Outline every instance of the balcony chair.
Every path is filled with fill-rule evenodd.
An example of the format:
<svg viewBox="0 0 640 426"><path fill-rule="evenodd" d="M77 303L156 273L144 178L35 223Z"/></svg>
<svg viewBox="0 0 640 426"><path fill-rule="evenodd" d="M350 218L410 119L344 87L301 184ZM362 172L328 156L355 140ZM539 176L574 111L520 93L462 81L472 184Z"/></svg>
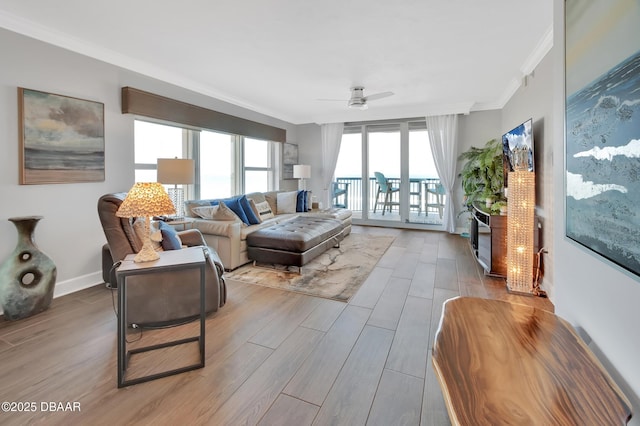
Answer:
<svg viewBox="0 0 640 426"><path fill-rule="evenodd" d="M333 207L344 208L348 208L348 188L349 182L332 182L332 203ZM343 202L339 202L339 197L343 197Z"/></svg>
<svg viewBox="0 0 640 426"><path fill-rule="evenodd" d="M154 274L132 276L127 279L127 319L129 323L144 327L158 327L179 324L197 318L200 312L199 297L200 273L194 269L186 271L170 271ZM125 258L129 254L136 253L142 248L142 241L137 237L132 219L116 217L116 212L128 193L104 194L98 201L97 207L100 220L108 243L103 249L103 280L112 287L116 286L115 263ZM205 306L207 313L216 311L226 303L226 285L223 275L224 269L216 251L207 246L201 233L196 229L177 232L184 246L203 246L207 253L207 264L205 270ZM155 297L148 297L153 292ZM157 292L163 296L158 297Z"/></svg>
<svg viewBox="0 0 640 426"><path fill-rule="evenodd" d="M390 212L393 205L399 206L399 202L393 202L393 193L399 192L399 188L392 187L385 176L380 172L374 172L374 173L378 186L377 195L376 193L374 208L374 212L375 214L378 204L382 203L383 205L382 215L384 215L386 209L388 206ZM380 201L380 195L384 195L383 201Z"/></svg>
<svg viewBox="0 0 640 426"><path fill-rule="evenodd" d="M425 183L427 195L425 201L425 213L428 215L429 208L438 210L439 215L440 219L444 218L443 217L445 190L444 186L440 183L432 184L434 183Z"/></svg>

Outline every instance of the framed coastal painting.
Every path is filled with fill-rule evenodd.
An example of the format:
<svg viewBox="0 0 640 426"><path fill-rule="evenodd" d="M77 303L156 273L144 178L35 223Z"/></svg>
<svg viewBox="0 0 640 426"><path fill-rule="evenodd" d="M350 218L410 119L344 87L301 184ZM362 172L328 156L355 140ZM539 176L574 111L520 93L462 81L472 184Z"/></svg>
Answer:
<svg viewBox="0 0 640 426"><path fill-rule="evenodd" d="M298 163L298 145L289 143L284 143L283 146L282 175L282 179L293 179L293 166Z"/></svg>
<svg viewBox="0 0 640 426"><path fill-rule="evenodd" d="M18 87L20 162L20 184L43 184L89 182L105 181L104 103L95 102Z"/></svg>
<svg viewBox="0 0 640 426"><path fill-rule="evenodd" d="M640 3L636 0L566 0L565 21L566 153L565 157L566 175L566 237L614 263L630 273L640 276Z"/></svg>

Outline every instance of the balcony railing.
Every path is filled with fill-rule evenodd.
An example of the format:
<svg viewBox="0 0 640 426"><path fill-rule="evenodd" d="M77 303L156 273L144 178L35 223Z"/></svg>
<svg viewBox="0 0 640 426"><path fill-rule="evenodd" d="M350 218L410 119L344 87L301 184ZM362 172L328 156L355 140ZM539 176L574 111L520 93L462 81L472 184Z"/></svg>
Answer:
<svg viewBox="0 0 640 426"><path fill-rule="evenodd" d="M334 206L344 207L354 211L363 211L362 184L362 178L339 177L334 181L335 188L332 202ZM433 206L438 204L438 196L435 192L437 187L440 183L439 178L411 178L409 182L410 206L410 211L425 212L427 206ZM373 211L375 206L378 186L375 178L370 178L368 187L369 193L368 199L369 203L368 211ZM387 178L388 182L394 187L399 187L402 179L396 178ZM399 194L397 191L393 196L392 203L399 203Z"/></svg>

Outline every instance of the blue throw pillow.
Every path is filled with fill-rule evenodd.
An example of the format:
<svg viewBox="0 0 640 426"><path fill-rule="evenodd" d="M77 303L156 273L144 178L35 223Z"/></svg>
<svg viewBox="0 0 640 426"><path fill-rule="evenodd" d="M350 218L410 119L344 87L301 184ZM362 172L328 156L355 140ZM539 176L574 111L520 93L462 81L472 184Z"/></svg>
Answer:
<svg viewBox="0 0 640 426"><path fill-rule="evenodd" d="M246 196L247 195L244 195L240 197L239 202L248 220L248 224L257 224L261 223L260 219L258 218L251 207L250 203Z"/></svg>
<svg viewBox="0 0 640 426"><path fill-rule="evenodd" d="M248 225L250 224L248 219L240 203L240 197L231 197L233 198L223 199L211 201L211 205L218 205L221 200L230 209L240 218L242 222Z"/></svg>
<svg viewBox="0 0 640 426"><path fill-rule="evenodd" d="M164 250L177 250L182 248L182 243L178 235L176 230L171 226L165 222L160 221L160 229L162 236L162 246Z"/></svg>
<svg viewBox="0 0 640 426"><path fill-rule="evenodd" d="M306 191L300 190L302 191L298 191L297 195L296 208L296 212L305 212L306 210Z"/></svg>

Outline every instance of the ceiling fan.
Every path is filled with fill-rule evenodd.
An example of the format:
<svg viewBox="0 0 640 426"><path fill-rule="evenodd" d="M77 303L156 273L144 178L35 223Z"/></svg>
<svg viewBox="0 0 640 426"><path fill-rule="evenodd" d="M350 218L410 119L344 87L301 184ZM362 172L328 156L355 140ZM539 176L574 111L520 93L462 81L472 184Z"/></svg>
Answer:
<svg viewBox="0 0 640 426"><path fill-rule="evenodd" d="M378 93L364 97L364 87L360 86L356 86L351 88L351 99L346 100L348 107L356 109L365 110L368 108L367 102L391 96L395 93L391 92L384 92ZM345 101L344 99L318 99L321 101Z"/></svg>

